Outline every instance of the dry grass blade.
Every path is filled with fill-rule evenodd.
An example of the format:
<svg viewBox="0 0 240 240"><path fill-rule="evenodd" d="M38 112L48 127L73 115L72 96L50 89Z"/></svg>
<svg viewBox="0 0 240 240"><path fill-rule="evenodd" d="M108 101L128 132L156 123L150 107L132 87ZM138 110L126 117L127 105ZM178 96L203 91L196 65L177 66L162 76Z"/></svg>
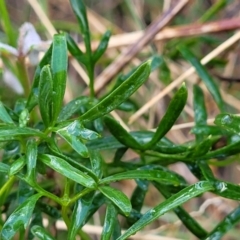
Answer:
<svg viewBox="0 0 240 240"><path fill-rule="evenodd" d="M129 124L133 123L136 120L158 101L176 87L180 85L181 83L195 72L195 68L191 67L170 84L161 92L149 101L141 108L134 114L130 117L129 122ZM238 32L224 42L207 55L200 62L204 65L206 64L225 50L231 46L240 39L240 31L238 31Z"/></svg>
<svg viewBox="0 0 240 240"><path fill-rule="evenodd" d="M55 34L57 33L57 32L53 26L49 19L44 12L39 4L37 0L28 0L29 3L37 15L39 19L40 19L42 23L46 28L46 29L50 35L51 37Z"/></svg>
<svg viewBox="0 0 240 240"><path fill-rule="evenodd" d="M161 16L147 28L143 36L133 45L126 51L123 53L109 66L96 78L95 83L95 92L98 93L106 84L108 82L134 57L146 44L150 42L159 31L168 24L175 15L186 5L189 0L181 0L170 10L166 12Z"/></svg>
<svg viewBox="0 0 240 240"><path fill-rule="evenodd" d="M163 40L175 38L180 37L184 37L196 35L200 35L206 33L210 33L231 30L240 28L240 18L234 18L232 19L225 19L220 21L204 23L205 24L190 24L185 26L171 27L166 27L154 37L153 41L155 42ZM109 39L108 49L117 48L132 45L140 38L144 35L144 31L137 31L133 32L114 35ZM99 45L99 41L94 41L91 46L94 51ZM79 47L84 50L83 44L79 44Z"/></svg>

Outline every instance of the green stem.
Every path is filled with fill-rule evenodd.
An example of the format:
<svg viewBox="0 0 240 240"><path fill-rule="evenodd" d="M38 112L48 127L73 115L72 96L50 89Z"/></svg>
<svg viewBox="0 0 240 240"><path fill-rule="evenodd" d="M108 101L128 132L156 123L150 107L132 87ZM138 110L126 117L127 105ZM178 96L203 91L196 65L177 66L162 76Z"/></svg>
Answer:
<svg viewBox="0 0 240 240"><path fill-rule="evenodd" d="M53 200L59 204L62 205L62 200L58 197L51 193L45 190L41 187L38 185L27 182L30 186L34 188L36 191L49 198Z"/></svg>
<svg viewBox="0 0 240 240"><path fill-rule="evenodd" d="M90 97L94 98L95 94L94 89L94 66L91 62L90 60L90 63L88 67L87 67L89 79L90 96Z"/></svg>
<svg viewBox="0 0 240 240"><path fill-rule="evenodd" d="M70 224L71 224L67 213L68 211L68 207L66 206L62 206L62 212L61 210L62 214L62 217L68 229L70 228Z"/></svg>
<svg viewBox="0 0 240 240"><path fill-rule="evenodd" d="M19 79L24 90L25 97L27 98L29 96L30 92L30 83L26 67L25 62L25 58L23 57L19 57L17 62L18 76Z"/></svg>
<svg viewBox="0 0 240 240"><path fill-rule="evenodd" d="M94 189L85 188L84 190L77 194L73 197L72 197L68 203L68 207L69 206L75 202L80 198L87 194L88 193L94 190Z"/></svg>

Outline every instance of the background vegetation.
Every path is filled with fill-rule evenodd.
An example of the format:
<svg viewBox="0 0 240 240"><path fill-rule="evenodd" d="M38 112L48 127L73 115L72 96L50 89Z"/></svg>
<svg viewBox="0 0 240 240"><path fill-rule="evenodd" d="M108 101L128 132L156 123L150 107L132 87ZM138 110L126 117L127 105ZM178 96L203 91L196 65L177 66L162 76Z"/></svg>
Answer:
<svg viewBox="0 0 240 240"><path fill-rule="evenodd" d="M83 217L75 233L83 239L100 238L103 231L102 239L109 239L109 235L118 236L117 231L108 234L106 228L106 219L113 219L121 212L119 220L123 229L141 230L134 239L218 239L238 239L239 229L237 224L240 218L238 203L239 199L239 117L227 113L238 114L240 108L239 99L239 31L240 21L239 14L240 4L233 0L203 1L86 1L88 22L90 33L86 32L85 21L78 17L83 13L74 13L68 1L26 1L0 0L1 24L0 35L1 63L1 101L0 110L2 123L0 133L2 150L0 194L2 217L0 227L4 229L5 220L19 204L31 198L31 202L36 202L40 196L35 192L44 193L31 183L32 176L26 159L30 159L36 149L40 153L37 179L40 187L58 197L44 195L33 212L32 232L20 230L16 239L35 238L43 239L38 233L43 231L39 223L43 221L49 234L59 239L74 239L66 229L74 229L72 217L77 205L64 207L64 194L71 197L72 203L81 197L81 192L92 187L85 182L74 182L74 176L69 183L66 174L55 167L63 156L56 153L56 149L47 150L41 143L45 137L37 132L35 138L30 134L31 141L21 135L22 145L18 148L19 135L11 137L4 127L12 121L20 127L29 127L42 130L46 135L53 131L53 139L57 133L62 140L57 143L66 157L81 160L80 163L88 169L94 169L94 160L102 158L104 163L100 172L94 172L98 179L103 178L100 182L101 191L114 205L104 200L97 206L93 206L99 199L90 194L83 200L89 216ZM67 70L66 91L58 88L58 84L45 86L44 83L34 86L42 90L39 94L39 110L36 108L31 112L36 100L32 86L37 72L41 70L42 79L48 78L50 73L59 66ZM84 125L78 125L84 143L79 153L79 146L70 148L67 133L63 130L66 126L58 123L72 117L71 112L75 117L79 116ZM48 50L56 32L66 32L73 38L67 37L69 56L68 69L65 61L58 63L59 59L64 59L66 51ZM129 210L128 200L122 197L123 207L119 206L109 195L107 185L111 182L112 189L118 189L130 199L133 210ZM128 85L108 100L107 96L124 83L130 75L136 89L142 85L134 95L128 98ZM104 180L118 173L123 173L132 170L142 171L141 180L137 179L141 174ZM61 109L61 97L65 105L75 98L76 109L69 108ZM45 156L40 155L48 152L59 157L54 164ZM61 93L59 97L45 98L51 88ZM105 99L104 107L97 111L94 107L100 101ZM47 110L48 101L53 101L55 113ZM163 175L156 181L158 176L153 174L167 172L168 168L169 172L164 181ZM63 167L66 162L77 169L82 168L64 158ZM46 50L50 55L36 67ZM26 29L32 30L30 40L26 38ZM99 118L110 112L108 106L112 107L111 117ZM118 98L125 100L121 105L113 103ZM88 155L84 156L89 149L92 166L89 165ZM81 232L77 230L87 220L89 220ZM141 215L152 209L153 216ZM26 22L30 22L36 30L36 35L31 25L21 26ZM56 45L62 39L60 34L55 39ZM34 49L28 52L31 43L35 43ZM116 224L111 223L111 230L116 229ZM158 128L155 135L149 131ZM59 45L61 49L67 46L63 43ZM26 171L23 178L18 174ZM91 103L85 96L91 96ZM183 10L176 8L182 4ZM36 218L41 211L41 219ZM78 44L80 50L75 46L74 41ZM92 140L101 136L100 140ZM36 192L30 190L30 185ZM123 215L131 213L129 217ZM148 59L152 60L143 64Z"/></svg>

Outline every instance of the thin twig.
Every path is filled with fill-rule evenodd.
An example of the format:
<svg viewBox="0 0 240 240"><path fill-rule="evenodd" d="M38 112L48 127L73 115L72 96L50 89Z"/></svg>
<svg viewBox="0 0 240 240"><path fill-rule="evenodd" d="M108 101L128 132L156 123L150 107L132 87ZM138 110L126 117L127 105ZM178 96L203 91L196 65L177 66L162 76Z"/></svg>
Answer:
<svg viewBox="0 0 240 240"><path fill-rule="evenodd" d="M209 33L224 31L232 30L240 28L240 18L225 19L218 21L210 22L202 24L198 23L190 24L181 26L173 27L167 27L160 31L153 39L154 42L156 42L168 39L198 35ZM125 33L114 35L110 38L108 45L108 49L118 48L131 45L135 43L140 38L144 35L144 31L134 31L136 32ZM99 45L99 41L93 41L91 46L94 51ZM84 45L80 42L79 47L84 51Z"/></svg>
<svg viewBox="0 0 240 240"><path fill-rule="evenodd" d="M194 73L195 73L195 68L191 67L170 84L161 92L156 96L149 101L141 108L134 114L130 117L129 122L129 124L133 123L136 120L143 114L152 106L158 101L171 91L176 87L178 86L186 79ZM201 60L201 64L205 65L206 64L221 53L231 46L240 39L240 31L239 31L235 33L235 34L220 45L207 55Z"/></svg>
<svg viewBox="0 0 240 240"><path fill-rule="evenodd" d="M186 4L189 0L181 0L170 10L164 13L154 22L147 28L143 36L134 44L126 51L125 51L110 65L97 77L95 81L95 85L94 89L97 94L123 67L145 46L145 45L152 41L152 40L157 33L170 22L170 21Z"/></svg>

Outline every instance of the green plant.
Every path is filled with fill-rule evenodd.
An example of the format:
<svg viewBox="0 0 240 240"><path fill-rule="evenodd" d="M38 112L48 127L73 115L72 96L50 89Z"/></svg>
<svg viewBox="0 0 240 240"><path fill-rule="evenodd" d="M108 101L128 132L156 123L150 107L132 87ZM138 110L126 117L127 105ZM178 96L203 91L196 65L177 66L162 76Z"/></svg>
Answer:
<svg viewBox="0 0 240 240"><path fill-rule="evenodd" d="M86 52L82 52L70 36L64 33L56 34L50 47L37 67L31 89L26 100L17 102L13 110L0 103L0 139L3 159L0 163L0 199L1 213L7 216L6 220L1 219L0 224L2 240L11 239L19 232L19 239L34 239L55 239L43 226L44 215L52 222L62 218L67 227L67 239L74 240L78 234L83 239L91 239L82 229L102 205L106 206L101 239L126 239L166 213L173 210L188 230L200 239L219 239L240 220L240 208L238 207L228 215L209 233L202 226L180 206L191 199L209 191L226 198L240 200L240 186L220 180L214 176L210 167L211 159L230 156L240 152L239 124L240 118L234 115L222 113L216 117L215 126L207 126L207 116L203 92L199 86L194 85L194 102L195 126L192 130L196 137L194 141L184 144L176 145L165 137L182 112L187 100L187 89L184 83L176 92L155 132L149 131L128 132L115 120L107 115L126 101L135 91L146 82L151 71L160 66L167 67L161 58L155 57L143 63L126 76L101 100L94 97L94 66L106 49L110 36L109 32L104 34L97 50L92 51L90 46L91 42L85 6L81 0L71 0L72 7L77 17L86 48ZM90 97L80 96L68 103L62 108L62 104L65 90L68 64L67 50L87 69L90 82ZM212 95L220 111L224 111L225 106L218 88L206 70L186 47L180 46L179 51L195 68ZM141 213L143 204L150 183L167 199L145 213ZM200 181L190 186L183 177L167 168L168 164L182 161ZM110 184L126 179L134 179L137 185L131 199ZM131 149L139 155L137 161L121 161L127 149ZM101 150L115 150L114 159L110 162L101 155ZM223 136L227 137L227 145L215 150L211 147ZM127 229L122 235L118 215L122 215L127 223ZM59 194L55 188L58 178L65 183ZM107 129L110 133L109 137L100 136L105 132L101 129ZM41 115L41 121L37 116L37 105ZM49 177L54 173L58 175L53 178Z"/></svg>

